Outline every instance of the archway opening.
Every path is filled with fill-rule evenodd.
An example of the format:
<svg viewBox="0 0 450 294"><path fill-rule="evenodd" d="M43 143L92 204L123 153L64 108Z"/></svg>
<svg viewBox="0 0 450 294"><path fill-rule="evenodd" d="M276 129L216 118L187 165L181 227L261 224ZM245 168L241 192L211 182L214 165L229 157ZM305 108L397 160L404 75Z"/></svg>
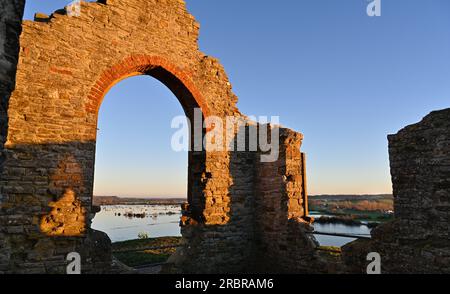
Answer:
<svg viewBox="0 0 450 294"><path fill-rule="evenodd" d="M180 226L181 206L188 201L189 181L188 165L189 161L188 147L190 142L177 142L186 145L183 149L173 149L172 138L175 132L186 132L185 138L189 138L189 129L172 129L172 121L188 120L185 107L180 107L180 98L176 96L162 83L156 79L146 75L140 75L125 78L110 88L103 100L98 113L94 182L94 192L93 205L100 207L92 222L91 228L107 233L112 242L113 256L122 263L131 267L152 267L157 272L159 267L151 265L163 263L174 253L181 240Z"/></svg>

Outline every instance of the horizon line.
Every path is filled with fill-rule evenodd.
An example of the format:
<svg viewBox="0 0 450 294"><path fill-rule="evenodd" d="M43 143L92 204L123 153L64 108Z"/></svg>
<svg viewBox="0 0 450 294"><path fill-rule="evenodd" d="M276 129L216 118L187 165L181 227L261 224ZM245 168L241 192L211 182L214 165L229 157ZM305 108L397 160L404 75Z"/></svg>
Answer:
<svg viewBox="0 0 450 294"><path fill-rule="evenodd" d="M110 197L125 198L146 199L163 199L167 198L172 199L187 199L187 196L139 196L117 195L93 195L93 197ZM331 196L381 196L388 195L393 196L393 193L364 193L360 194L356 193L347 193L331 194L326 193L322 194L311 194L307 196L310 197Z"/></svg>

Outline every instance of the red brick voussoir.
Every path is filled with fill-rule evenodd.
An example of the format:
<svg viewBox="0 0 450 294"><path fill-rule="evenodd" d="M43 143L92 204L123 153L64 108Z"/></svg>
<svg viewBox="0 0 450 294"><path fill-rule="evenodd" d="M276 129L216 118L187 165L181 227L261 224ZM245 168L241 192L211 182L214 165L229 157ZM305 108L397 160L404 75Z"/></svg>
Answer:
<svg viewBox="0 0 450 294"><path fill-rule="evenodd" d="M205 117L211 115L210 111L206 103L204 98L193 82L191 78L187 73L164 58L158 56L138 55L132 55L103 72L97 80L91 89L88 96L88 101L86 104L86 111L92 113L97 113L105 95L115 84L129 77L140 75L145 75L150 70L154 68L160 67L167 71L185 87L186 87L195 99L195 104L199 105Z"/></svg>

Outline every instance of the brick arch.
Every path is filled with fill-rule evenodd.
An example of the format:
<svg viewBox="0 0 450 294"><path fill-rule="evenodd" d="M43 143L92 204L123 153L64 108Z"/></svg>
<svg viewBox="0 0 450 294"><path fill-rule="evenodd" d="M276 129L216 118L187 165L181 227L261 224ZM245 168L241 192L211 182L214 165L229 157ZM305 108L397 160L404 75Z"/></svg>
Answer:
<svg viewBox="0 0 450 294"><path fill-rule="evenodd" d="M163 57L144 55L133 55L122 60L103 72L97 80L89 92L86 104L86 111L92 113L97 114L106 93L115 85L126 78L138 75L148 75L157 79L169 88L179 100L187 116L190 117L194 108L200 108L205 117L209 116L211 113L203 96L190 78L188 73L187 73Z"/></svg>
<svg viewBox="0 0 450 294"><path fill-rule="evenodd" d="M21 29L12 34L20 35L20 48L13 48L19 58L14 91L4 104L6 111L0 109L0 122L9 122L0 126L0 133L7 137L0 145L0 237L7 248L0 248L0 271L36 273L49 272L65 273L66 254L75 250L82 255L83 272L107 272L111 264L111 245L107 236L91 229L90 222L97 211L92 205L97 119L99 107L107 91L121 80L134 75L149 75L159 80L173 92L189 117L194 106L201 108L204 117L213 115L224 119L231 117L245 119L236 106L237 100L224 68L218 60L201 52L198 45L199 25L189 13L183 0L110 0L94 2L81 1L81 15L72 17L62 9L45 18L21 22ZM288 150L300 148L301 138L286 130L286 136L280 139L280 158L276 163L264 164L259 163L260 152L203 151L189 153L188 186L189 205L183 207L183 216L180 221L183 243L178 259L174 259L174 270L189 273L241 272L252 266L259 244L275 251L267 255L270 260L277 260L278 248L285 245L287 236L285 228L288 215L301 216L302 186L298 183L301 163L299 154ZM59 212L65 212L60 205L71 211L80 208L86 226L83 232L77 227L64 230L65 236L60 234L61 226L73 226L72 215L54 216ZM48 215L47 229L39 230L39 220ZM271 246L272 240L279 240L275 246ZM236 137L240 129L231 134ZM15 246L20 239L21 246Z"/></svg>
<svg viewBox="0 0 450 294"><path fill-rule="evenodd" d="M95 82L86 98L85 108L86 112L91 114L98 118L100 108L107 93L118 83L130 77L141 75L148 75L158 80L168 88L176 96L182 107L188 119L193 123L194 113L194 108L199 108L202 112L202 119L212 114L204 98L191 79L188 73L172 63L165 58L151 55L131 55L110 67L99 74L99 78ZM200 175L205 172L206 158L206 151L198 152L189 151L188 158L187 201L187 206L189 216L196 221L200 222L204 221L202 214L205 208L201 198ZM191 147L193 147L193 138L194 134L191 132ZM95 165L95 159L93 156L90 161ZM205 128L202 132L208 132L210 128ZM93 186L94 180L89 183ZM95 139L93 145L97 144Z"/></svg>

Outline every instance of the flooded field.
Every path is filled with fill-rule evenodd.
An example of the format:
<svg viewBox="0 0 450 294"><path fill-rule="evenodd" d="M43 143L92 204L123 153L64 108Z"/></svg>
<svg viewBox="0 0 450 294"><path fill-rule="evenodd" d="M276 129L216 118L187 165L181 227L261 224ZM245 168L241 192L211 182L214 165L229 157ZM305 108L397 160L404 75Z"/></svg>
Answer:
<svg viewBox="0 0 450 294"><path fill-rule="evenodd" d="M95 217L93 221L92 227L97 230L107 233L110 238L114 242L138 239L139 235L143 236L147 235L150 238L170 236L181 236L180 231L179 222L181 215L181 208L177 205L115 205L111 206L102 206L100 211ZM331 233L340 233L366 236L370 234L370 228L365 225L357 226L353 226L342 224L321 224L315 223L314 227L316 231ZM353 238L330 236L314 235L321 245L330 246L336 246L340 247L354 240ZM318 217L324 214L316 214L312 211L311 216Z"/></svg>
<svg viewBox="0 0 450 294"><path fill-rule="evenodd" d="M168 236L181 236L180 231L179 222L181 214L181 208L177 205L116 205L114 206L102 206L100 212L96 214L92 224L92 228L107 233L110 238L113 242L129 240L138 238L139 234L147 234L149 238Z"/></svg>

